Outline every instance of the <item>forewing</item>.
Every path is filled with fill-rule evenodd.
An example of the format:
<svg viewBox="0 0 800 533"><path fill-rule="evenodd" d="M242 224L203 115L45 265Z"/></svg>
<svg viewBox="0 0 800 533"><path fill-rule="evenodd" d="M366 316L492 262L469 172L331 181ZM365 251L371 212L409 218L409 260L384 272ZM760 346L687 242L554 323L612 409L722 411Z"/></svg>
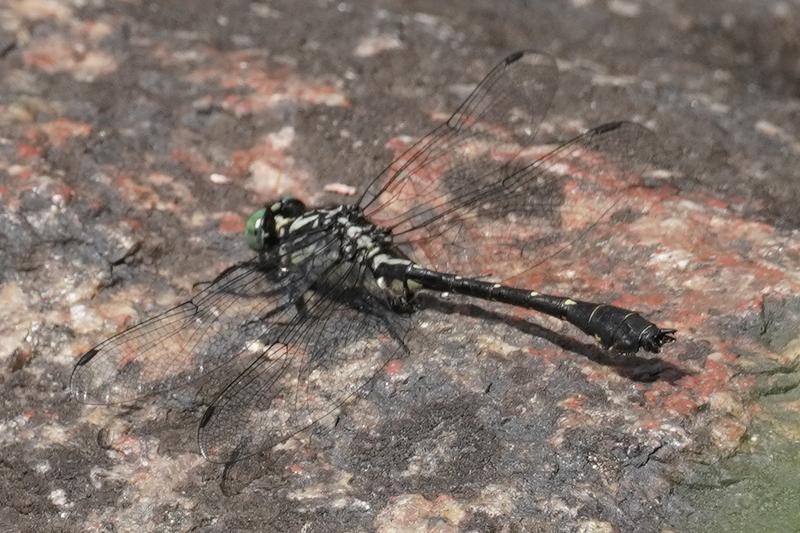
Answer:
<svg viewBox="0 0 800 533"><path fill-rule="evenodd" d="M225 463L242 459L278 444L330 414L359 390L391 359L401 357L405 352L403 338L408 328L408 318L392 312L381 295L369 291L376 286L369 272L360 265L343 262L322 278L306 296L304 308L291 323L285 326L255 360L238 374L210 405L200 424L198 438L202 454L211 461Z"/></svg>
<svg viewBox="0 0 800 533"><path fill-rule="evenodd" d="M441 177L446 176L458 181L459 187L472 190L482 186L484 182L517 153L532 142L538 126L545 115L557 86L557 69L551 56L526 50L511 54L490 71L450 118L411 146L368 184L359 202L367 217L375 223L399 233L425 224L430 216L429 207L438 205L447 200L449 193L442 186Z"/></svg>
<svg viewBox="0 0 800 533"><path fill-rule="evenodd" d="M102 342L84 354L74 367L70 385L72 396L81 402L96 404L125 403L151 394L176 389L218 369L234 358L252 352L252 347L271 340L276 331L296 316L295 300L339 257L336 241L323 230L285 244L282 248L255 259L237 264L225 270L209 285L185 302L128 329ZM306 257L304 261L293 264L290 257Z"/></svg>

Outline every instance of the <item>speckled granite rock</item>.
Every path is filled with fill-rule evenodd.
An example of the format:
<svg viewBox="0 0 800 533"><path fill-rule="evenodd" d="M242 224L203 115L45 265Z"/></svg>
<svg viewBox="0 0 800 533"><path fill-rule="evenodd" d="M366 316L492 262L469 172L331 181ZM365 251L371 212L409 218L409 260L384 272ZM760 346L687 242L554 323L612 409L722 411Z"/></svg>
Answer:
<svg viewBox="0 0 800 533"><path fill-rule="evenodd" d="M707 511L681 488L696 482L697 469L742 452L761 408L758 398L796 392L800 346L800 214L800 73L797 2L677 2L600 1L486 3L475 0L445 7L436 2L217 2L66 0L8 0L0 5L0 524L13 530L304 531L656 531L678 528ZM392 139L424 132L416 116L439 109L446 91L460 91L509 49L538 48L558 57L562 85L542 132L548 142L608 119L635 119L653 128L665 146L657 165L668 187L652 198L651 216L620 239L634 245L612 265L620 280L613 287L578 261L572 271L542 273L541 282L643 310L661 324L679 328L679 340L656 359L607 355L560 322L451 301L431 301L418 316L423 332L413 356L385 372L366 396L342 410L338 424L292 440L266 456L227 468L206 463L196 452L193 436L201 407L179 395L126 408L93 408L69 402L66 387L74 360L96 341L170 304L248 252L239 237L246 215L267 198L288 192L315 204L361 184L391 156ZM796 401L782 403L782 412L797 415ZM800 431L789 423L783 434L790 442Z"/></svg>

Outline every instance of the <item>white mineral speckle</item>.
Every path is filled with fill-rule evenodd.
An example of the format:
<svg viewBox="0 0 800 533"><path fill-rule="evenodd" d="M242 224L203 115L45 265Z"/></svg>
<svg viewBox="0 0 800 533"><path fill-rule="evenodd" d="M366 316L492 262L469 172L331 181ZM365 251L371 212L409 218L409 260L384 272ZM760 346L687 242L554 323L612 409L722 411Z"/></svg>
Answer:
<svg viewBox="0 0 800 533"><path fill-rule="evenodd" d="M270 194L279 188L285 174L278 168L265 161L257 160L250 165L250 178L246 184L247 188L259 193Z"/></svg>
<svg viewBox="0 0 800 533"><path fill-rule="evenodd" d="M230 182L230 178L222 174L218 173L212 173L209 177L210 181L216 184L226 184Z"/></svg>
<svg viewBox="0 0 800 533"><path fill-rule="evenodd" d="M256 16L262 18L270 18L274 19L280 17L280 13L264 3L254 3L250 5L250 11Z"/></svg>
<svg viewBox="0 0 800 533"><path fill-rule="evenodd" d="M67 501L65 490L61 489L55 489L49 493L49 498L54 505L61 507L67 507L72 505Z"/></svg>
<svg viewBox="0 0 800 533"><path fill-rule="evenodd" d="M620 0L612 0L608 5L608 9L613 13L619 16L627 18L634 18L639 16L641 12L641 7L637 4L632 2Z"/></svg>
<svg viewBox="0 0 800 533"><path fill-rule="evenodd" d="M324 191L345 196L353 196L356 192L356 188L350 185L345 184L341 183L331 183L324 186Z"/></svg>
<svg viewBox="0 0 800 533"><path fill-rule="evenodd" d="M267 139L275 149L284 150L290 147L295 138L295 131L293 127L286 126L282 128L277 132L268 134Z"/></svg>
<svg viewBox="0 0 800 533"><path fill-rule="evenodd" d="M79 333L86 333L98 330L102 325L102 319L92 310L85 305L81 304L77 304L70 307L70 318L71 324L74 330Z"/></svg>
<svg viewBox="0 0 800 533"><path fill-rule="evenodd" d="M11 354L24 339L32 324L24 319L28 310L28 297L19 285L13 282L0 285L0 360Z"/></svg>
<svg viewBox="0 0 800 533"><path fill-rule="evenodd" d="M354 51L354 55L358 57L370 57L378 54L384 51L402 48L402 43L397 36L388 34L376 34L365 37L359 42Z"/></svg>

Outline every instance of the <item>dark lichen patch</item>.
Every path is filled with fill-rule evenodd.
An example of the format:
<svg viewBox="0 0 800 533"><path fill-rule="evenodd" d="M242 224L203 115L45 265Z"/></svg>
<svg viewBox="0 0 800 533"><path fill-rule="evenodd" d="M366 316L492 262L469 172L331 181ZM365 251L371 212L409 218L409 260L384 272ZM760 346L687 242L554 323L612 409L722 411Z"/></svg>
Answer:
<svg viewBox="0 0 800 533"><path fill-rule="evenodd" d="M377 479L387 476L394 481L382 493L395 491L406 492L420 492L426 495L435 495L442 492L468 496L475 493L481 485L474 482L479 478L490 482L494 477L493 457L499 445L493 430L480 424L476 411L479 407L474 398L462 397L447 403L419 407L398 420L392 420L368 433L354 435L351 445L354 451L353 458L358 458L351 467L360 474L354 480L355 486L363 490Z"/></svg>
<svg viewBox="0 0 800 533"><path fill-rule="evenodd" d="M792 342L797 340L800 329L800 298L788 298L772 297L768 295L763 298L758 323L748 328L752 333L757 333L759 340L764 343L773 351L781 352Z"/></svg>

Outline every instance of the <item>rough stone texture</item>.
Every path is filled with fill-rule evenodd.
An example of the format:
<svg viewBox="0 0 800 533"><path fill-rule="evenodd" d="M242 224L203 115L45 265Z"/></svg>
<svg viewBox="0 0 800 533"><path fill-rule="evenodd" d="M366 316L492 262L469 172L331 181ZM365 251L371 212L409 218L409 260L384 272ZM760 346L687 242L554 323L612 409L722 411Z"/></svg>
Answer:
<svg viewBox="0 0 800 533"><path fill-rule="evenodd" d="M705 510L678 488L692 482L696 469L737 453L747 438L761 398L798 389L800 258L800 99L800 4L796 1L730 2L656 1L486 2L296 2L197 1L7 0L0 5L0 522L14 530L156 530L655 531L679 527ZM193 427L203 408L180 398L159 399L129 408L84 407L66 399L69 374L76 357L100 339L174 302L232 262L249 256L238 235L249 212L266 199L289 192L311 203L341 199L336 193L361 184L389 158L388 140L423 132L414 116L440 109L441 93L471 82L504 53L517 48L540 48L558 57L562 85L543 131L552 141L608 119L636 119L655 129L665 148L658 165L670 189L628 239L643 249L613 265L621 282L610 288L589 267L541 278L559 287L583 287L583 295L641 309L661 324L679 328L679 341L654 358L614 357L558 322L474 305L433 301L418 315L424 332L413 357L387 370L365 397L343 409L338 426L300 437L262 458L226 468L204 462L195 450ZM781 407L797 416L800 401ZM782 434L800 440L796 424Z"/></svg>

